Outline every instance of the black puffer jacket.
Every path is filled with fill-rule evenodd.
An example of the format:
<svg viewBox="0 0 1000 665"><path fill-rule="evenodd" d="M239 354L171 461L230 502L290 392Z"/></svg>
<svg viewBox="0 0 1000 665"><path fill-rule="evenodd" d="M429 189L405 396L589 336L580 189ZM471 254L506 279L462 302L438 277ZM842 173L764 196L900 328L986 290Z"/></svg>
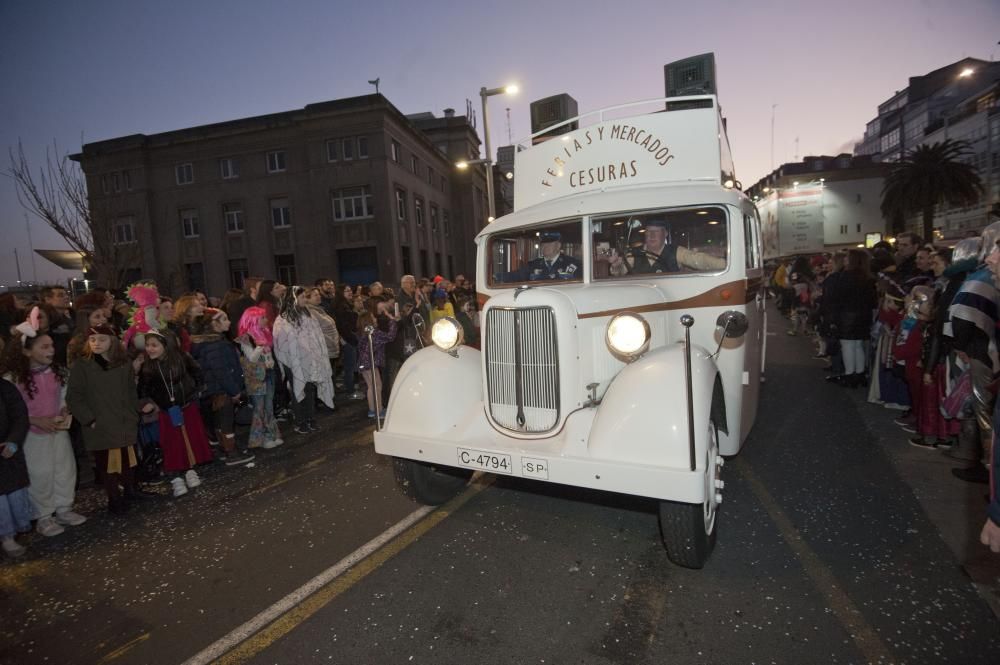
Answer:
<svg viewBox="0 0 1000 665"><path fill-rule="evenodd" d="M192 356L202 370L204 386L202 393L204 397L222 394L234 397L244 391L244 380L238 352L234 343L219 334L210 335L196 335L192 337Z"/></svg>
<svg viewBox="0 0 1000 665"><path fill-rule="evenodd" d="M833 283L826 286L824 290L824 306L830 317L832 326L831 330L836 338L849 340L866 339L870 336L873 314L877 302L874 281L864 279L860 274L850 271L842 271Z"/></svg>
<svg viewBox="0 0 1000 665"><path fill-rule="evenodd" d="M9 459L0 456L0 495L5 495L28 486L29 480L23 449L23 445L29 428L29 419L28 410L17 388L8 381L0 379L0 443L12 442L18 445L18 451Z"/></svg>

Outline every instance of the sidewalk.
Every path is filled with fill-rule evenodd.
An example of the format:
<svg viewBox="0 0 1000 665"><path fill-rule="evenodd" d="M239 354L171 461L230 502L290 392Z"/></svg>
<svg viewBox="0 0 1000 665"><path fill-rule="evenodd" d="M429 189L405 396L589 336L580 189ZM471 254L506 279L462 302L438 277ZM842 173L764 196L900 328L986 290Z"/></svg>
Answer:
<svg viewBox="0 0 1000 665"><path fill-rule="evenodd" d="M996 615L1000 618L1000 555L994 554L979 542L979 535L985 519L989 485L965 482L954 477L949 470L960 465L940 451L920 449L909 444L908 438L914 435L904 431L893 422L902 412L867 402L867 390L843 388L857 402L857 409L872 437L882 449L900 476L911 488L922 508L955 556L955 560ZM812 354L811 337L785 337L785 320L772 310L773 321L772 334L803 346ZM822 381L824 374L819 371L817 363L817 382Z"/></svg>

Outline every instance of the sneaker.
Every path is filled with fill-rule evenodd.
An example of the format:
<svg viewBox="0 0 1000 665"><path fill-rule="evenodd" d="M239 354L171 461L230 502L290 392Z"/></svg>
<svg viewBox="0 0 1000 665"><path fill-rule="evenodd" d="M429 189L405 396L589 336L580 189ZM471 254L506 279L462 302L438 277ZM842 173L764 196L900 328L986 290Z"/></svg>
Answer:
<svg viewBox="0 0 1000 665"><path fill-rule="evenodd" d="M307 424L303 423L304 424L299 424L294 427L293 431L297 434L303 435L308 434L311 432Z"/></svg>
<svg viewBox="0 0 1000 665"><path fill-rule="evenodd" d="M286 422L292 418L292 414L289 408L284 408L277 412L275 416L276 420L280 422Z"/></svg>
<svg viewBox="0 0 1000 665"><path fill-rule="evenodd" d="M187 487L192 489L199 486L203 483L200 478L194 469L189 469L184 476L184 481Z"/></svg>
<svg viewBox="0 0 1000 665"><path fill-rule="evenodd" d="M915 447L929 450L937 448L937 442L935 441L926 439L921 436L909 438L909 444Z"/></svg>
<svg viewBox="0 0 1000 665"><path fill-rule="evenodd" d="M209 445L212 447L217 447L221 444L216 440L209 439Z"/></svg>
<svg viewBox="0 0 1000 665"><path fill-rule="evenodd" d="M914 425L910 424L905 424L907 425L902 425L900 426L903 431L910 433L916 434L918 432L917 431Z"/></svg>
<svg viewBox="0 0 1000 665"><path fill-rule="evenodd" d="M349 395L349 398L353 400L360 400L365 398L365 397L362 393L355 391Z"/></svg>
<svg viewBox="0 0 1000 665"><path fill-rule="evenodd" d="M184 495L188 492L188 489L183 478L181 477L176 477L171 480L172 494L174 498L180 497Z"/></svg>
<svg viewBox="0 0 1000 665"><path fill-rule="evenodd" d="M371 419L374 419L376 414L374 410L369 410L367 413L367 417Z"/></svg>
<svg viewBox="0 0 1000 665"><path fill-rule="evenodd" d="M57 523L54 518L50 516L38 520L36 527L36 531L43 536L50 537L58 536L64 532L64 528Z"/></svg>
<svg viewBox="0 0 1000 665"><path fill-rule="evenodd" d="M912 426L915 420L912 416L906 415L898 418L893 421L896 424L900 426Z"/></svg>
<svg viewBox="0 0 1000 665"><path fill-rule="evenodd" d="M310 432L316 432L320 430L318 426L315 421L307 421L306 426Z"/></svg>
<svg viewBox="0 0 1000 665"><path fill-rule="evenodd" d="M12 558L18 558L26 553L26 548L18 543L13 537L8 537L3 539L2 543L2 547L5 553Z"/></svg>
<svg viewBox="0 0 1000 665"><path fill-rule="evenodd" d="M379 416L380 419L385 419L387 411L384 409L380 411Z"/></svg>
<svg viewBox="0 0 1000 665"><path fill-rule="evenodd" d="M225 457L225 464L228 466L233 466L245 464L255 459L255 456L246 451L236 450Z"/></svg>
<svg viewBox="0 0 1000 665"><path fill-rule="evenodd" d="M937 441L936 448L943 450L950 450L954 447L955 443L952 439L944 439Z"/></svg>
<svg viewBox="0 0 1000 665"><path fill-rule="evenodd" d="M265 449L272 449L279 446L283 444L283 439L275 439L273 440L268 440L263 443L262 446Z"/></svg>
<svg viewBox="0 0 1000 665"><path fill-rule="evenodd" d="M66 510L55 514L54 518L57 523L64 526L77 526L81 525L87 521L87 518L71 510Z"/></svg>

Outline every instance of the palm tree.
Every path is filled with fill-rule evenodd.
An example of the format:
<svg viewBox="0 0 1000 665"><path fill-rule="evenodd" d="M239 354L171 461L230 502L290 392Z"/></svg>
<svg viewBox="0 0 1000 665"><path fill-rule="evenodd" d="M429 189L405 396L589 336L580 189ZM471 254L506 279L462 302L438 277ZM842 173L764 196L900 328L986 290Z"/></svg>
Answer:
<svg viewBox="0 0 1000 665"><path fill-rule="evenodd" d="M903 159L896 163L885 180L882 192L881 212L885 218L893 220L893 227L906 216L918 213L922 214L924 239L930 243L932 237L935 206L945 203L958 206L975 204L985 189L975 167L959 160L971 152L968 142L946 139L931 145L921 145L908 152Z"/></svg>

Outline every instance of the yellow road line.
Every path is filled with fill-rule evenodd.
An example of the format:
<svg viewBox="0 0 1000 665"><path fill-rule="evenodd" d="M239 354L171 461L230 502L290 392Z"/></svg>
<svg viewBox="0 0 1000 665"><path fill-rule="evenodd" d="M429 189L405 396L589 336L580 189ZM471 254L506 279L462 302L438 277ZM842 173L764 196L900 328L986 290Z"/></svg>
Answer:
<svg viewBox="0 0 1000 665"><path fill-rule="evenodd" d="M793 551L817 589L826 599L838 621L843 625L867 662L892 662L890 652L844 590L838 584L838 580L813 550L809 547L780 506L743 458L737 458L736 463L737 468L747 481L753 493L760 501L786 542Z"/></svg>
<svg viewBox="0 0 1000 665"><path fill-rule="evenodd" d="M98 665L103 665L111 662L119 658L134 647L150 638L150 633L145 633L130 641L111 652L107 654L98 661Z"/></svg>
<svg viewBox="0 0 1000 665"><path fill-rule="evenodd" d="M357 563L281 615L265 627L224 654L214 658L211 662L221 665L232 665L246 662L289 633L340 595L351 588L390 559L401 552L493 483L493 477L480 477L459 495L401 533L392 540ZM198 656L187 662L200 662Z"/></svg>

